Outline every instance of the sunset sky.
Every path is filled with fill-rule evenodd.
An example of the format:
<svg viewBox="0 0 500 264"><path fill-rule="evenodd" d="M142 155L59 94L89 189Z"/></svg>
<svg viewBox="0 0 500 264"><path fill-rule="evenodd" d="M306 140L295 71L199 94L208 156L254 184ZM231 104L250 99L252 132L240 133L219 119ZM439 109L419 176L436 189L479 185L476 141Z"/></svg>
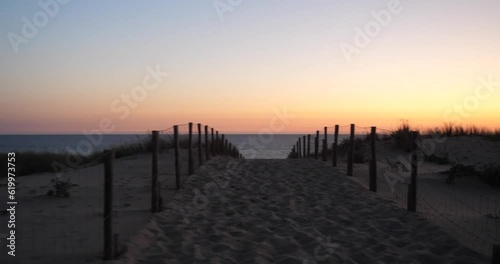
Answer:
<svg viewBox="0 0 500 264"><path fill-rule="evenodd" d="M358 1L296 1L237 0L129 1L59 1L54 0L26 1L10 0L0 2L0 113L0 133L77 133L98 128L101 120L110 119L115 127L113 133L133 132L140 133L191 121L207 124L227 133L255 133L267 128L276 111L284 111L294 116L280 133L310 132L327 125L356 123L361 126L375 125L382 128L394 128L402 118L419 127L437 126L450 122L500 128L500 1L455 0L441 1L417 1L403 0L385 25L380 25L372 13L387 14L391 1L362 0ZM366 24L379 26L379 33L368 36L369 44L362 47L347 61L341 47L347 45L356 47L357 28L366 35ZM141 99L127 104L122 99L138 90L146 76L153 85L156 81L147 68L169 72L155 88L139 94ZM38 31L25 38L26 21ZM50 3L49 12L44 11L43 3Z"/></svg>

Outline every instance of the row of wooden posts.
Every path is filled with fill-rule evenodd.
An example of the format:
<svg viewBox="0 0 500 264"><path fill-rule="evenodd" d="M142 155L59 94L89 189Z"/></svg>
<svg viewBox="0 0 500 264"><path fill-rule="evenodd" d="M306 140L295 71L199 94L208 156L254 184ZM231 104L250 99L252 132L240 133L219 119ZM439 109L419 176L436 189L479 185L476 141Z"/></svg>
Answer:
<svg viewBox="0 0 500 264"><path fill-rule="evenodd" d="M113 170L114 150L106 150L103 158L105 179L104 184L105 195L104 204L104 260L111 260L116 258L120 254L118 234L113 234L112 223L113 189ZM231 156L237 158L243 158L238 149L226 138L224 134L219 135L219 131L214 131L214 128L210 128L210 135L208 125L204 125L204 135L202 135L202 126L199 122L197 125L197 134L198 140L196 145L198 161L200 166L204 163L203 156L205 156L205 160L209 160L213 157L218 155ZM162 211L163 200L161 194L161 182L158 181L158 170L160 143L159 136L161 131L152 131L152 174L151 197L151 212L155 213ZM178 191L181 187L181 169L179 149L179 125L173 125L173 144L175 160L175 186ZM193 123L189 123L188 142L188 175L194 174L193 138ZM202 147L204 141L205 151Z"/></svg>
<svg viewBox="0 0 500 264"><path fill-rule="evenodd" d="M409 132L410 142L412 142L411 157L411 175L410 183L408 187L407 206L407 210L415 212L416 210L417 194L417 152L417 140L420 134L416 131ZM319 153L319 145L320 131L317 129L314 141L314 155L311 155L311 150L310 146L311 140L311 134L301 136L293 147L289 155L292 158L311 158L318 159ZM377 137L376 126L371 127L370 142L371 155L369 165L369 190L377 193L377 173L376 150L376 141ZM347 175L353 176L353 168L355 144L355 124L350 124L349 144L347 162ZM338 153L337 153L339 130L340 126L335 124L334 131L334 141L332 144L332 166L337 168L338 162ZM324 127L324 136L322 140L321 160L326 162L328 157L327 141L328 127Z"/></svg>
<svg viewBox="0 0 500 264"><path fill-rule="evenodd" d="M417 152L419 135L419 131L410 131L409 138L411 145L411 155L410 153L411 165L410 182L408 186L407 197L407 210L416 212L417 200L417 172L418 157ZM369 165L369 190L377 193L377 174L376 151L376 144L377 135L375 126L371 127L370 142L371 155ZM311 134L307 134L298 138L289 155L292 158L312 158L310 147ZM347 175L353 176L353 167L355 144L355 124L350 125L349 143L347 165ZM334 141L332 144L332 166L337 168L337 152L339 129L339 125L335 125L334 136ZM324 137L322 141L322 150L321 155L322 161L326 162L328 153L327 146L328 127L324 127ZM492 250L491 263L496 264L500 264L500 245L493 245ZM320 130L317 130L314 140L314 159L318 159L319 139Z"/></svg>

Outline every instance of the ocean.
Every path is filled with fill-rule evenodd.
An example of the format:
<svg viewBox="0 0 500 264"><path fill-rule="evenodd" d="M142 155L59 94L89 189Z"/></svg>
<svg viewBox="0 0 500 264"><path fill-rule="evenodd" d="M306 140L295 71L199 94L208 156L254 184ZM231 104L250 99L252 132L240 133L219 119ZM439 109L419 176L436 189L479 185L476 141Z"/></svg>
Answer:
<svg viewBox="0 0 500 264"><path fill-rule="evenodd" d="M92 138L81 134L75 134L73 135L65 134L63 135L0 135L0 153L13 152L24 152L28 151L39 152L51 152L60 153L76 151L83 154L95 151L101 151L118 145L136 142L149 137L149 134L107 134L102 136L102 138L96 137ZM225 137L239 149L241 154L246 158L267 159L283 159L287 157L293 146L301 135L287 134L264 135L252 134L229 134ZM314 146L314 135L311 135L311 152L313 152ZM328 135L328 140L330 146L333 141L333 135ZM339 141L340 141L348 135L339 135ZM324 137L320 134L320 140ZM198 137L194 136L195 140Z"/></svg>

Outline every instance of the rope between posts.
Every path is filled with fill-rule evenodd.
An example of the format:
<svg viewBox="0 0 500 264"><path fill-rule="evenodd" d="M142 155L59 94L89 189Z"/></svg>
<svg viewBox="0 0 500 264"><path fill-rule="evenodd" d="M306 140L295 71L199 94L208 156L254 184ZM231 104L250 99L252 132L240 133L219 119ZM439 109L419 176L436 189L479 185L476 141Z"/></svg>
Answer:
<svg viewBox="0 0 500 264"><path fill-rule="evenodd" d="M160 130L158 131L161 132L165 132L173 129L173 125L172 127L166 129Z"/></svg>

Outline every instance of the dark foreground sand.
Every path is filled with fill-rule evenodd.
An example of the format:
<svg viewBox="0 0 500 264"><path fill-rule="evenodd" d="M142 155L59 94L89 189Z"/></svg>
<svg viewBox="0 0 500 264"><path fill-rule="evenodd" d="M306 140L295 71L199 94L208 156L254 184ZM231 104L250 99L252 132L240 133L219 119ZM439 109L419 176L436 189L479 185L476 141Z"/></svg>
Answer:
<svg viewBox="0 0 500 264"><path fill-rule="evenodd" d="M427 263L489 263L484 257L465 247L439 228L417 214L406 211L368 191L347 176L319 161L311 160L237 160L226 158L217 158L202 167L167 204L168 209L154 216L150 223L129 243L127 253L116 263Z"/></svg>

